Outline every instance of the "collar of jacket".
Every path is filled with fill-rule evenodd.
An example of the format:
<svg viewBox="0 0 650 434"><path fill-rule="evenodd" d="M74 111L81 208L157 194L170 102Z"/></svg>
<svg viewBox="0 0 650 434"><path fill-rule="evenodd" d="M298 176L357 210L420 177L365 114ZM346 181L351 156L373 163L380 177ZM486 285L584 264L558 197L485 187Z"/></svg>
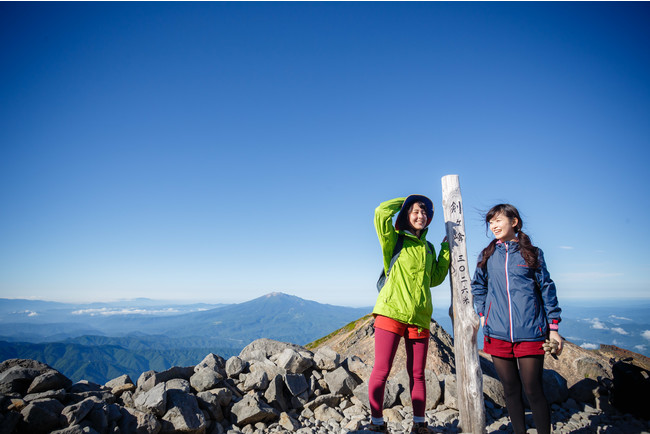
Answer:
<svg viewBox="0 0 650 434"><path fill-rule="evenodd" d="M509 253L510 252L519 250L520 246L518 241L509 241L505 242L497 241L496 247L500 249L505 251L505 246L507 245Z"/></svg>
<svg viewBox="0 0 650 434"><path fill-rule="evenodd" d="M416 240L418 239L415 234L414 234L407 230L401 230L403 231L398 231L398 233L405 234L404 235ZM428 228L424 228L426 229L423 229L419 239L421 241L426 241L426 235L428 231Z"/></svg>

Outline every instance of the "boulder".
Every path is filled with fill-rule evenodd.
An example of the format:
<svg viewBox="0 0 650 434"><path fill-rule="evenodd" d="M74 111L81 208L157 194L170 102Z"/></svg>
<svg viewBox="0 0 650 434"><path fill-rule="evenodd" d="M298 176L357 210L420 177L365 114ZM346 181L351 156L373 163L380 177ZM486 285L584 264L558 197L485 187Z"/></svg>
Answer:
<svg viewBox="0 0 650 434"><path fill-rule="evenodd" d="M50 390L40 393L35 393L29 394L24 396L24 401L29 402L44 399L50 398L59 400L60 402L64 401L66 397L66 393L65 389L58 389L54 390Z"/></svg>
<svg viewBox="0 0 650 434"><path fill-rule="evenodd" d="M147 392L140 392L135 395L134 400L134 404L135 408L143 412L151 412L159 416L164 416L167 405L167 392L165 383L159 383Z"/></svg>
<svg viewBox="0 0 650 434"><path fill-rule="evenodd" d="M343 395L351 395L353 391L358 385L357 381L352 376L345 368L339 367L333 371L324 373L324 378L331 393Z"/></svg>
<svg viewBox="0 0 650 434"><path fill-rule="evenodd" d="M247 375L244 382L242 386L243 391L258 390L263 390L267 388L269 383L268 377L266 372L262 370L256 370Z"/></svg>
<svg viewBox="0 0 650 434"><path fill-rule="evenodd" d="M64 406L57 399L46 399L31 403L21 410L23 428L22 432L35 433L33 434L47 433L60 427L60 416Z"/></svg>
<svg viewBox="0 0 650 434"><path fill-rule="evenodd" d="M72 425L79 424L93 408L96 401L92 398L87 398L82 401L78 403L67 406L61 410L61 415L65 420L67 425Z"/></svg>
<svg viewBox="0 0 650 434"><path fill-rule="evenodd" d="M306 391L310 387L304 375L300 374L294 374L288 373L284 375L284 382L289 393L293 396L297 396Z"/></svg>
<svg viewBox="0 0 650 434"><path fill-rule="evenodd" d="M113 389L117 387L122 386L129 384L131 385L134 384L129 375L126 374L119 377L113 379L105 383L105 387L110 388L108 389Z"/></svg>
<svg viewBox="0 0 650 434"><path fill-rule="evenodd" d="M275 358L275 364L279 367L290 373L299 374L312 367L314 363L312 358L308 357L308 354L303 352L301 353L291 348L287 348Z"/></svg>
<svg viewBox="0 0 650 434"><path fill-rule="evenodd" d="M336 409L324 404L314 409L314 418L322 422L327 422L333 420L337 422L341 422L344 418L342 414L337 411Z"/></svg>
<svg viewBox="0 0 650 434"><path fill-rule="evenodd" d="M301 425L298 421L285 412L281 412L278 423L285 431L293 432L299 429Z"/></svg>
<svg viewBox="0 0 650 434"><path fill-rule="evenodd" d="M458 403L457 386L456 379L455 375L451 374L446 374L444 378L444 404L449 408L458 410Z"/></svg>
<svg viewBox="0 0 650 434"><path fill-rule="evenodd" d="M40 393L55 389L64 389L68 387L72 384L71 380L56 370L50 370L37 376L32 382L27 391L28 394Z"/></svg>
<svg viewBox="0 0 650 434"><path fill-rule="evenodd" d="M207 422L195 396L178 390L170 390L168 393L168 407L167 411L162 418L162 425L161 432L168 433L176 433L180 432L187 433L202 433L206 430Z"/></svg>
<svg viewBox="0 0 650 434"><path fill-rule="evenodd" d="M318 369L330 371L335 369L339 367L341 362L341 356L329 347L323 347L318 349L314 355L314 361Z"/></svg>
<svg viewBox="0 0 650 434"><path fill-rule="evenodd" d="M138 391L146 392L150 390L155 386L173 379L184 379L189 381L194 372L194 367L173 367L168 370L162 372L148 371L142 373L137 382L137 387Z"/></svg>
<svg viewBox="0 0 650 434"><path fill-rule="evenodd" d="M305 351L305 348L293 344L262 338L254 341L249 344L240 352L239 356L243 361L256 360L260 360L264 358L270 359L274 355L282 353L286 349L293 349L296 351Z"/></svg>
<svg viewBox="0 0 650 434"><path fill-rule="evenodd" d="M191 386L190 382L184 379L176 378L165 382L165 386L167 391L172 390L180 390L186 393L191 393Z"/></svg>
<svg viewBox="0 0 650 434"><path fill-rule="evenodd" d="M233 405L231 411L233 422L235 424L239 427L243 427L249 424L254 424L260 422L273 422L279 418L279 412L260 399L252 395L245 395L241 400Z"/></svg>
<svg viewBox="0 0 650 434"><path fill-rule="evenodd" d="M430 370L425 370L426 400L426 410L431 410L436 408L443 398L441 383L436 374ZM387 382L392 386L395 382L399 385L398 390L393 393L399 394L398 395L403 406L411 406L410 385L410 381L407 370L403 369L396 374L393 378ZM393 387L386 387L392 392Z"/></svg>
<svg viewBox="0 0 650 434"><path fill-rule="evenodd" d="M198 392L200 392L215 388L224 378L225 374L225 370L223 370L223 374L217 371L210 369L204 369L196 372L190 379L190 383L192 387Z"/></svg>
<svg viewBox="0 0 650 434"><path fill-rule="evenodd" d="M264 397L266 402L278 410L285 412L290 409L290 400L287 396L289 392L285 393L286 388L284 378L282 375L276 375L269 383L268 387L264 393Z"/></svg>
<svg viewBox="0 0 650 434"><path fill-rule="evenodd" d="M222 377L226 377L226 372L225 367L226 361L220 356L210 353L198 364L194 368L194 372L196 373L203 370L211 370L219 373Z"/></svg>
<svg viewBox="0 0 650 434"><path fill-rule="evenodd" d="M229 358L225 365L226 375L231 378L235 378L242 372L246 369L247 365L240 357L234 356Z"/></svg>
<svg viewBox="0 0 650 434"><path fill-rule="evenodd" d="M147 434L157 434L161 429L161 424L153 414L140 411L136 409L126 408L122 407L120 410L122 416L118 426L122 433Z"/></svg>
<svg viewBox="0 0 650 434"><path fill-rule="evenodd" d="M504 389L502 383L497 379L489 375L483 374L483 392L484 396L492 402L500 407L505 408L505 398Z"/></svg>
<svg viewBox="0 0 650 434"><path fill-rule="evenodd" d="M206 412L209 415L211 419L219 422L223 420L224 418L223 412L220 403L218 396L210 392L199 392L196 397L200 408Z"/></svg>
<svg viewBox="0 0 650 434"><path fill-rule="evenodd" d="M17 365L9 368L0 374L0 394L8 394L17 393L21 395L25 395L33 380L42 373L40 370L32 368Z"/></svg>
<svg viewBox="0 0 650 434"><path fill-rule="evenodd" d="M326 394L317 397L313 400L307 403L304 407L310 409L308 410L314 411L318 407L322 405L326 405L330 407L336 407L340 404L342 399L342 395L332 394Z"/></svg>

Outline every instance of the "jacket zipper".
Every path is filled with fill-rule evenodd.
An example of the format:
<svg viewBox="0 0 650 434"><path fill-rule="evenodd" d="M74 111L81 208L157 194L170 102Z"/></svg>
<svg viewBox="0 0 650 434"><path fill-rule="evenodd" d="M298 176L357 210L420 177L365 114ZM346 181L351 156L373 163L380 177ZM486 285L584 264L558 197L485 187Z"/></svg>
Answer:
<svg viewBox="0 0 650 434"><path fill-rule="evenodd" d="M510 292L509 286L508 267L508 259L509 255L508 250L508 246L505 242L504 244L506 252L505 265L506 289L508 300L509 322L510 332L510 336L511 342L514 342L513 330L512 315L511 297Z"/></svg>

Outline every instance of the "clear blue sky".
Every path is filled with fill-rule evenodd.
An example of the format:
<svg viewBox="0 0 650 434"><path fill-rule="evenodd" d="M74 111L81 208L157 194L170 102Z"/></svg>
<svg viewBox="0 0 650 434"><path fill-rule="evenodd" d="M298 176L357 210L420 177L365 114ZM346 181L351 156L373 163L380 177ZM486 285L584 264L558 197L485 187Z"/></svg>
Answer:
<svg viewBox="0 0 650 434"><path fill-rule="evenodd" d="M543 249L561 301L563 297L648 297L650 152L650 5L644 3L17 3L0 3L0 296L85 301L140 297L227 302L244 301L275 290L332 304L373 305L376 296L375 283L382 262L372 222L374 208L383 200L416 192L432 197L437 210L428 237L436 244L444 237L440 178L447 174L459 174L467 217L468 253L473 259L489 241L479 212L505 200L518 206L534 243ZM438 299L449 295L447 282L432 291Z"/></svg>

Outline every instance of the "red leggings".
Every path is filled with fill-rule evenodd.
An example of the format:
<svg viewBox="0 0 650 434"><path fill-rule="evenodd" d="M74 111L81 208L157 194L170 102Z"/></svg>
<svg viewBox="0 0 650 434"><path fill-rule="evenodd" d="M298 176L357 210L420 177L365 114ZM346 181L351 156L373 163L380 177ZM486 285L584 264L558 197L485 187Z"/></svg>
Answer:
<svg viewBox="0 0 650 434"><path fill-rule="evenodd" d="M375 327L375 357L374 366L369 381L369 398L372 416L377 418L382 417L385 386L392 366L393 361L401 336L395 333L381 329ZM425 417L426 402L425 369L429 339L410 339L405 335L406 362L410 383L410 390L414 416L419 417Z"/></svg>

